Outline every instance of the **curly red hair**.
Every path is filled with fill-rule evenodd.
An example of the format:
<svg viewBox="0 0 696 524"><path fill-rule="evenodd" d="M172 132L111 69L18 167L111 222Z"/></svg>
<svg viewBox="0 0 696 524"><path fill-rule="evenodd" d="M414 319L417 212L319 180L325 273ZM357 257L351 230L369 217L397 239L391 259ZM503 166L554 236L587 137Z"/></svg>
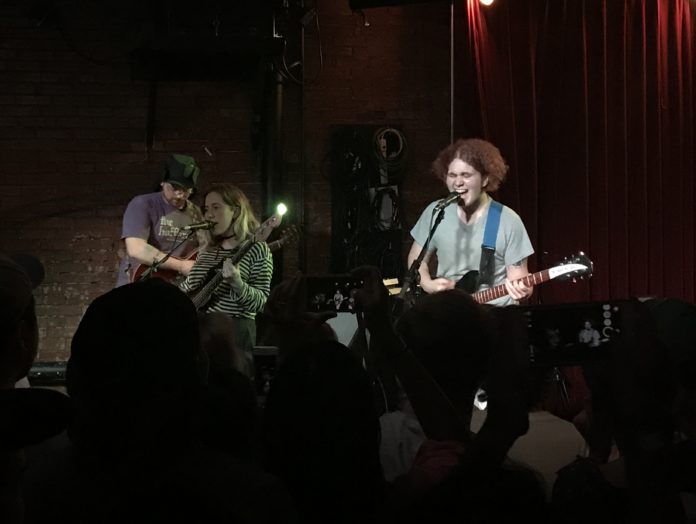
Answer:
<svg viewBox="0 0 696 524"><path fill-rule="evenodd" d="M498 148L489 142L478 138L459 139L441 151L431 165L431 171L439 178L444 181L447 175L449 165L453 160L458 158L474 167L484 178L488 177L487 191L492 192L498 189L504 180L509 168L502 156Z"/></svg>

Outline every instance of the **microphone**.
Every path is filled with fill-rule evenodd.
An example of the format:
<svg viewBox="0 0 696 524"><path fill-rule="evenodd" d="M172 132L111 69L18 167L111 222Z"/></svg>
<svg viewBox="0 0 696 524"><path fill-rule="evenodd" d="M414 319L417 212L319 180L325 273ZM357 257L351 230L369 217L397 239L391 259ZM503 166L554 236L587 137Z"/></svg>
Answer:
<svg viewBox="0 0 696 524"><path fill-rule="evenodd" d="M213 221L204 221L202 222L194 223L183 227L182 230L186 231L207 230L212 229L217 223Z"/></svg>
<svg viewBox="0 0 696 524"><path fill-rule="evenodd" d="M434 212L437 212L445 208L451 204L457 201L461 197L461 193L455 192L451 193L446 197L439 201L434 208Z"/></svg>

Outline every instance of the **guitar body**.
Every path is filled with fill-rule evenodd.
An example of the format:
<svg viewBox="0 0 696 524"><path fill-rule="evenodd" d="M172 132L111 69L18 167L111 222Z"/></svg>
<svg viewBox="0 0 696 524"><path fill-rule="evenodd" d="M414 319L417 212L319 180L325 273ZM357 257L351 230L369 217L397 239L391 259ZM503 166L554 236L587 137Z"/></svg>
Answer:
<svg viewBox="0 0 696 524"><path fill-rule="evenodd" d="M177 284L185 277L176 271L167 269L158 269L158 270L150 274L149 277L162 279L173 284ZM129 270L129 282L131 283L139 281L143 275L143 274L151 267L145 264L140 264ZM196 260L198 252L194 251L186 257L178 257L172 256L169 258L180 260Z"/></svg>
<svg viewBox="0 0 696 524"><path fill-rule="evenodd" d="M455 289L461 289L465 291L470 294L473 294L476 290L477 285L478 281L478 271L473 270L466 273L455 285Z"/></svg>
<svg viewBox="0 0 696 524"><path fill-rule="evenodd" d="M223 281L222 269L222 260L218 266L213 267L209 272L208 278L195 289L188 293L189 297L198 311L204 311L212 299L214 293L217 288ZM283 216L277 213L270 217L259 226L252 237L246 239L228 259L236 265L252 246L256 242L266 241L273 230L280 225ZM275 243L275 247L269 244L269 249L278 249L295 236L296 230L291 230L288 234Z"/></svg>
<svg viewBox="0 0 696 524"><path fill-rule="evenodd" d="M581 251L580 253L551 268L528 275L519 280L529 287L538 285L553 279L563 280L590 277L593 270L593 262ZM455 284L455 288L464 290L471 295L473 299L482 304L491 302L508 294L506 287L502 284L476 292L478 281L478 271L473 270L468 272ZM411 294L411 300L415 300L419 296L416 290L420 287L404 286L407 294Z"/></svg>

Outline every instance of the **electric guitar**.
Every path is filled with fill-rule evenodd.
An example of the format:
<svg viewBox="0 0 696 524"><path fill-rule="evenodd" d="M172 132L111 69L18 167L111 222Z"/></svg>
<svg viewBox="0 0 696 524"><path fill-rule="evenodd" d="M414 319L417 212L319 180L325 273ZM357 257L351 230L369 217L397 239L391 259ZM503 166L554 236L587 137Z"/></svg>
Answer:
<svg viewBox="0 0 696 524"><path fill-rule="evenodd" d="M177 284L185 278L185 277L175 270L162 268L158 268L157 270L150 273L150 277L162 279L173 284ZM151 267L145 264L139 264L129 270L129 283L131 283L139 281L144 273ZM199 251L196 249L184 257L169 256L170 259L183 260L195 260Z"/></svg>
<svg viewBox="0 0 696 524"><path fill-rule="evenodd" d="M237 264L253 245L257 242L265 241L270 235L273 230L280 225L282 218L280 214L276 213L260 225L252 236L241 243L233 255L228 258L233 264ZM192 291L188 294L197 310L202 310L209 302L214 292L224 279L222 272L222 266L224 260L217 265L208 280ZM285 243L283 239L278 239L276 247L281 247Z"/></svg>
<svg viewBox="0 0 696 524"><path fill-rule="evenodd" d="M278 239L267 243L269 248L272 252L280 249L286 245L291 243L299 237L299 231L296 225L294 224L280 231L280 235Z"/></svg>
<svg viewBox="0 0 696 524"><path fill-rule="evenodd" d="M295 240L299 235L297 226L292 225L281 232L280 238L272 242L268 243L269 249L273 251L280 249L287 244ZM186 277L174 270L160 268L156 271L151 273L150 277L159 278L176 285L182 281ZM139 281L144 272L148 270L150 266L143 264L139 264L129 271L129 281L130 283ZM182 257L170 256L170 258L178 260L196 260L198 253L198 249L192 251L189 255ZM257 232L262 229L268 220L258 228ZM272 229L267 232L270 235Z"/></svg>
<svg viewBox="0 0 696 524"><path fill-rule="evenodd" d="M558 265L542 271L528 275L518 280L523 282L525 286L534 286L555 279L563 280L590 277L593 270L593 263L582 251L578 254L565 259ZM478 271L470 271L461 278L455 285L456 288L469 292L476 302L483 304L504 296L508 294L507 290L504 284L498 285L494 287L476 292L471 292L477 281Z"/></svg>

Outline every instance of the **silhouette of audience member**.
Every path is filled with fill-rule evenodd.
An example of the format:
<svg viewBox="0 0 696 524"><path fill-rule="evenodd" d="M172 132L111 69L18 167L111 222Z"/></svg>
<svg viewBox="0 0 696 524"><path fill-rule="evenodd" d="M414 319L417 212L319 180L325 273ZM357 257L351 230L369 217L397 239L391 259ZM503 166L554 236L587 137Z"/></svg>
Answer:
<svg viewBox="0 0 696 524"><path fill-rule="evenodd" d="M384 482L379 461L379 426L374 406L371 386L368 375L355 355L339 342L324 340L299 348L287 354L270 386L263 415L262 432L263 451L268 469L285 481L297 504L303 523L342 523L373 522L376 509L382 501Z"/></svg>
<svg viewBox="0 0 696 524"><path fill-rule="evenodd" d="M0 255L0 514L4 523L14 524L24 522L24 505L21 489L21 478L25 463L23 448L35 444L61 432L67 424L70 416L69 402L66 396L56 391L28 388L15 389L16 382L26 378L37 353L38 345L38 328L33 291L43 280L44 270L40 262L32 256L23 254L10 257Z"/></svg>
<svg viewBox="0 0 696 524"><path fill-rule="evenodd" d="M400 317L396 324L397 331L418 361L432 377L455 408L462 425L456 433L438 436L421 420L427 439L421 447L409 475L410 482L422 485L418 490L435 485L442 481L458 463L460 457L470 440L469 429L472 413L474 396L488 373L492 340L489 334L490 320L486 315L487 311L475 302L462 290L449 290L444 292L425 296L413 307ZM418 410L416 405L416 415L421 419L424 410ZM462 333L462 337L453 338L452 333Z"/></svg>
<svg viewBox="0 0 696 524"><path fill-rule="evenodd" d="M251 460L253 437L258 417L257 399L254 384L248 375L250 371L248 361L235 344L235 319L224 313L199 313L199 323L202 349L207 356L209 366L207 386L203 396L201 408L197 414L197 418L202 437L207 444L216 449L230 453L241 459Z"/></svg>
<svg viewBox="0 0 696 524"><path fill-rule="evenodd" d="M547 397L555 395L555 389L550 377L555 371L547 368L530 369L531 380L530 387L529 430L514 442L507 455L510 460L528 467L540 474L545 487L547 500L551 500L552 490L558 471L579 458L587 455L587 444L584 438L572 423L559 417L544 409ZM472 430L477 433L485 419L485 412L475 411L472 420Z"/></svg>
<svg viewBox="0 0 696 524"><path fill-rule="evenodd" d="M27 522L162 522L179 520L201 522L293 522L292 505L278 481L252 465L243 464L230 456L202 447L196 438L199 432L191 412L198 407L207 375L206 359L201 354L197 312L189 299L175 287L157 278L116 288L95 299L88 308L73 338L70 358L67 366L66 385L74 407L75 417L67 431L72 445L33 476L32 499L27 501Z"/></svg>
<svg viewBox="0 0 696 524"><path fill-rule="evenodd" d="M286 354L320 341L330 340L337 341L336 333L326 321L337 316L336 311L309 311L308 301L307 280L303 274L299 273L293 277L282 282L272 289L260 319L264 326L265 335L263 340L264 344L278 346L280 351L279 359L281 363Z"/></svg>
<svg viewBox="0 0 696 524"><path fill-rule="evenodd" d="M3 255L0 259L0 290L2 300L0 304L0 383L1 389L12 389L18 381L27 375L36 356L38 348L38 325L36 317L33 290L35 285L27 271L13 259Z"/></svg>
<svg viewBox="0 0 696 524"><path fill-rule="evenodd" d="M696 439L696 305L683 300L662 298L647 300L644 304L654 322L658 340L669 356L669 372L672 376L671 382L675 388L673 412L677 429L685 437L691 440Z"/></svg>
<svg viewBox="0 0 696 524"><path fill-rule="evenodd" d="M672 490L680 494L683 507L688 522L696 522L696 442L696 305L679 299L667 298L647 300L643 304L652 320L657 340L654 351L667 355L668 362L664 380L657 383L661 385L666 383L672 387L671 400L668 404L674 431L673 439L664 441L666 449L662 454L666 457L668 482ZM643 448L650 442L650 438L642 437Z"/></svg>
<svg viewBox="0 0 696 524"><path fill-rule="evenodd" d="M526 406L519 396L524 390L523 360L526 356L516 338L525 327L514 323L502 312L495 313L477 304L464 292L452 290L424 297L398 319L397 329L402 341L392 329L388 313L387 293L375 268L364 268L361 274L365 284L355 296L357 310L365 314L365 322L371 334L371 351L379 352L382 359L391 363L410 400L428 438L419 451L411 471L393 484L389 504L382 517L397 522L504 522L516 517L542 518L546 510L543 490L534 472L524 467L500 466L513 441L527 430ZM488 384L490 417L480 434L471 440L468 427L476 391L483 380ZM495 337L496 329L505 334L500 340Z"/></svg>
<svg viewBox="0 0 696 524"><path fill-rule="evenodd" d="M555 506L564 511L565 522L582 522L602 516L609 522L607 507L617 507L627 522L686 522L686 516L680 493L694 490L695 455L689 421L694 415L688 407L689 383L693 385L696 342L695 329L696 307L670 298L644 303L634 300L621 302L621 333L609 347L608 360L586 366L591 393L591 409L587 427L588 442L592 445L594 462L574 467L560 476L554 489ZM587 476L590 467L596 464L606 484L599 483L596 490L579 489L578 477ZM613 442L621 458L607 463ZM606 489L607 481L626 490ZM572 511L575 520L566 520ZM607 492L611 506L607 502Z"/></svg>

